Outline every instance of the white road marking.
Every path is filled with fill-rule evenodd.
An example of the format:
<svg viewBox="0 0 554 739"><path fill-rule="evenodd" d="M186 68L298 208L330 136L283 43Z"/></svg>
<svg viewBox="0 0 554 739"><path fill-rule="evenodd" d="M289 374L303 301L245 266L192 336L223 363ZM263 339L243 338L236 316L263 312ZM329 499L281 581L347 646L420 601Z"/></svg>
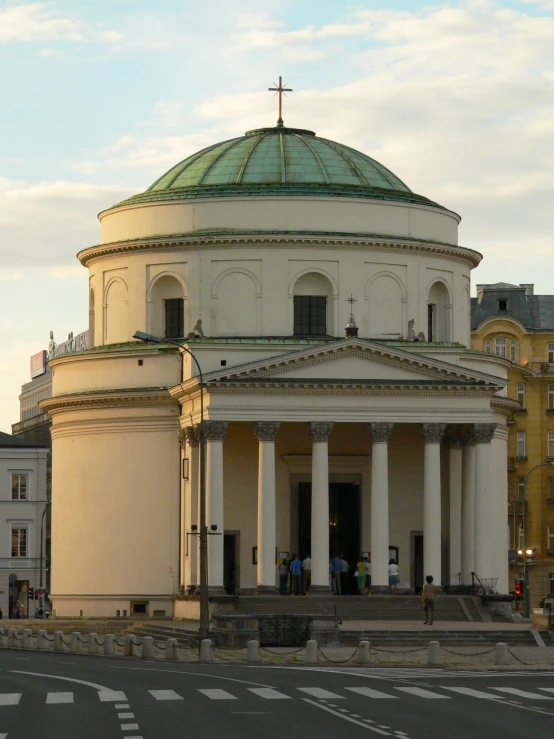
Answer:
<svg viewBox="0 0 554 739"><path fill-rule="evenodd" d="M541 688L543 687L539 688L538 689L545 692L549 692L554 693L554 688Z"/></svg>
<svg viewBox="0 0 554 739"><path fill-rule="evenodd" d="M131 706L127 703L122 703L124 704L117 704L115 705L115 709L119 710L123 710L131 708L129 707Z"/></svg>
<svg viewBox="0 0 554 739"><path fill-rule="evenodd" d="M19 704L21 697L22 693L5 693L0 695L0 706L15 705Z"/></svg>
<svg viewBox="0 0 554 739"><path fill-rule="evenodd" d="M199 691L207 697L212 700L234 700L237 698L235 696L222 689L199 689Z"/></svg>
<svg viewBox="0 0 554 739"><path fill-rule="evenodd" d="M398 699L398 696L392 695L373 689L366 687L347 687L346 690L362 695L366 697L377 699Z"/></svg>
<svg viewBox="0 0 554 739"><path fill-rule="evenodd" d="M422 688L412 687L396 687L395 690L397 690L426 699L451 699L450 696L446 696L426 690Z"/></svg>
<svg viewBox="0 0 554 739"><path fill-rule="evenodd" d="M296 689L307 694L313 697L321 699L344 699L344 697L324 689L317 687L299 688Z"/></svg>
<svg viewBox="0 0 554 739"><path fill-rule="evenodd" d="M113 692L105 686L90 682L73 678L63 676L48 674L25 671L15 670L9 671L16 674L24 674L34 676L51 678L52 679L57 679L85 685L93 688L99 691L106 691Z"/></svg>
<svg viewBox="0 0 554 739"><path fill-rule="evenodd" d="M140 726L136 723L130 723L128 724L121 724L121 730L123 731L127 731L138 730Z"/></svg>
<svg viewBox="0 0 554 739"><path fill-rule="evenodd" d="M182 696L181 696L173 690L150 690L148 691L157 701L176 700L183 700Z"/></svg>
<svg viewBox="0 0 554 739"><path fill-rule="evenodd" d="M4 734L0 734L0 739L6 739L8 735L7 733L2 733ZM132 738L128 738L126 739L130 739Z"/></svg>
<svg viewBox="0 0 554 739"><path fill-rule="evenodd" d="M127 700L125 693L121 691L106 690L102 690L98 692L99 701L104 702L114 702L114 703Z"/></svg>
<svg viewBox="0 0 554 739"><path fill-rule="evenodd" d="M272 688L249 688L248 690L253 693L265 699L291 699L291 697L280 692Z"/></svg>
<svg viewBox="0 0 554 739"><path fill-rule="evenodd" d="M47 694L46 703L49 704L65 704L74 702L74 696L73 692L50 692Z"/></svg>
<svg viewBox="0 0 554 739"><path fill-rule="evenodd" d="M493 690L514 695L521 697L534 699L535 700L553 700L552 696L545 696L538 693L534 693L517 689L516 688L504 687L496 688L498 687L492 687Z"/></svg>
<svg viewBox="0 0 554 739"><path fill-rule="evenodd" d="M135 717L134 713L130 712L118 712L117 716L119 717L117 718L121 720L126 719L134 719Z"/></svg>
<svg viewBox="0 0 554 739"><path fill-rule="evenodd" d="M155 668L145 667L133 667L109 665L110 669L127 670L152 671L172 674L187 675L192 675L198 679L200 677L209 677L217 679L261 687L274 687L269 685L255 682L216 675L210 673L198 672L193 672L182 670L175 670Z"/></svg>
<svg viewBox="0 0 554 739"><path fill-rule="evenodd" d="M391 736L390 732L382 730L374 726L368 726L367 723L363 723L354 718L347 716L332 709L328 706L317 702L307 698L303 698L304 701L320 709L328 712L335 716L378 734L382 735Z"/></svg>
<svg viewBox="0 0 554 739"><path fill-rule="evenodd" d="M499 697L486 692L470 688L462 687L450 687L441 685L440 687L443 689L455 692L461 694L473 697L480 699L486 699L495 701L499 701Z"/></svg>

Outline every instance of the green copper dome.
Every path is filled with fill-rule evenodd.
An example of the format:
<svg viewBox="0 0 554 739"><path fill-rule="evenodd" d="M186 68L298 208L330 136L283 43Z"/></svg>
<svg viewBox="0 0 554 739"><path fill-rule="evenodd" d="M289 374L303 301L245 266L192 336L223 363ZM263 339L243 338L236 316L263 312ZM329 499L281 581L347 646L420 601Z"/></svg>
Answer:
<svg viewBox="0 0 554 739"><path fill-rule="evenodd" d="M210 146L190 156L173 167L144 192L129 199L120 204L195 198L291 195L314 195L346 197L361 197L435 204L411 191L400 179L384 166L368 156L347 146L317 136L312 131L278 126L249 131L243 136Z"/></svg>

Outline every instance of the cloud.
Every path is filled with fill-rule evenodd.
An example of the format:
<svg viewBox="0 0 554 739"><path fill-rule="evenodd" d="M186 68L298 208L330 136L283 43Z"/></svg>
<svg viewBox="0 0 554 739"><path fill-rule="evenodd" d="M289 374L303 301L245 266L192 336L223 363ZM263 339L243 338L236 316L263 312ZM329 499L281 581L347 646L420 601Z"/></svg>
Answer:
<svg viewBox="0 0 554 739"><path fill-rule="evenodd" d="M0 9L0 43L15 42L28 42L52 40L62 40L81 41L85 38L86 25L74 17L65 16L49 7L48 3L40 2L32 2L33 3L18 4Z"/></svg>
<svg viewBox="0 0 554 739"><path fill-rule="evenodd" d="M132 189L116 186L106 186L64 181L49 183L30 184L0 179L0 231L2 235L2 262L4 267L21 267L47 265L51 267L59 265L75 265L75 254L81 249L99 242L100 238L99 225L95 214L134 193Z"/></svg>

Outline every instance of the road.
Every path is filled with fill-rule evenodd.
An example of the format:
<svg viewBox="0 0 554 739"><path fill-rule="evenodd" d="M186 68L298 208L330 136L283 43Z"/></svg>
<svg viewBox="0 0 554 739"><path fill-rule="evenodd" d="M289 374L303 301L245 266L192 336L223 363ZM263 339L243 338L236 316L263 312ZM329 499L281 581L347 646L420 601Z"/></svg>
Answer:
<svg viewBox="0 0 554 739"><path fill-rule="evenodd" d="M317 739L397 737L401 739L468 739L485 737L507 739L551 735L554 724L554 672L469 673L417 668L409 669L258 666L231 664L194 665L141 662L137 660L10 651L0 651L0 739L29 739L38 735L43 739L168 739L193 738L258 739Z"/></svg>

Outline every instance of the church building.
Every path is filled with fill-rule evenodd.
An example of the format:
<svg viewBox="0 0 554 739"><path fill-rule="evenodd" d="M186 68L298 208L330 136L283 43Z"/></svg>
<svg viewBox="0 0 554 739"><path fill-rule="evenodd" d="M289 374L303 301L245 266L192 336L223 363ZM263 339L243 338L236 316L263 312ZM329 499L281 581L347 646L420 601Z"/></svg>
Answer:
<svg viewBox="0 0 554 739"><path fill-rule="evenodd" d="M445 588L471 584L473 573L496 581L498 593L508 593L507 423L518 404L506 394L508 360L494 354L470 350L470 274L482 255L458 244L459 215L413 191L396 175L366 154L303 129L285 127L281 119L275 127L257 129L202 150L174 166L145 191L100 213L101 241L77 255L89 275L89 349L50 360L54 394L40 405L52 418L52 603L55 616L187 615L185 598L198 585L199 435L201 390L206 432L206 495L211 593L276 592L278 559L311 553L313 592L329 593L329 557L341 553L353 565L363 552L371 555L373 589L388 591L388 559L398 560L401 591L417 591L428 573ZM189 355L170 342L145 343L132 339L137 330L185 344L202 368L203 384Z"/></svg>

